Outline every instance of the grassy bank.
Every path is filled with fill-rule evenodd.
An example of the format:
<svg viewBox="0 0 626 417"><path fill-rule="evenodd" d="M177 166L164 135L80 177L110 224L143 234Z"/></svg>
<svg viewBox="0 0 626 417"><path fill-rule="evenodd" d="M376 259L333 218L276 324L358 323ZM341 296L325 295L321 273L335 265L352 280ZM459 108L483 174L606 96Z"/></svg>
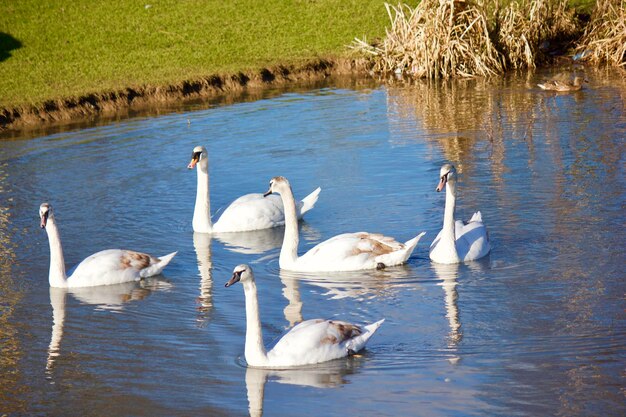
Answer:
<svg viewBox="0 0 626 417"><path fill-rule="evenodd" d="M88 0L0 0L0 108L40 105L47 100L146 86L165 86L216 74L235 73L281 64L297 64L316 57L333 57L347 54L346 47L355 36L377 37L383 35L387 19L383 2L379 0L267 0L261 2L250 0L225 1L177 0L130 0L111 2L96 2Z"/></svg>

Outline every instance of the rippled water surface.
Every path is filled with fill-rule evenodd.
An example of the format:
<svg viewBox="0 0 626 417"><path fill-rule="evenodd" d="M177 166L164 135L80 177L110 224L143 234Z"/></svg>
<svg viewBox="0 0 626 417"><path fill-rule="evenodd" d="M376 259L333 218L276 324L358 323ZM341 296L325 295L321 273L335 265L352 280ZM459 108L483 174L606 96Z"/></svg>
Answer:
<svg viewBox="0 0 626 417"><path fill-rule="evenodd" d="M548 73L497 80L348 89L333 86L306 92L290 92L267 99L153 117L138 118L49 136L0 142L0 415L153 415L384 416L540 416L616 416L626 414L624 382L626 335L624 294L626 86L619 74L588 72L586 90L572 94L548 94L532 86ZM200 143L209 149L212 205L215 211L242 194L266 191L271 176L286 175L299 197L321 185L320 199L301 227L301 251L340 232L378 231L405 241L425 230L427 234L405 266L378 271L337 274L282 273L277 264L283 229L213 237L193 233L191 226L197 174L186 169L193 147ZM242 286L223 288L235 264L250 263L256 272L264 335L267 344L299 320L320 317L342 318L359 323L387 319L362 356L289 371L246 370L244 359L245 315ZM49 289L47 234L39 229L38 206L46 200L54 205L68 267L100 249L122 247L159 255L180 251L162 275L138 284L71 290ZM442 225L444 194L435 192L440 165L451 160L459 171L457 218L467 219L480 209L492 239L492 254L477 263L445 267L429 262L428 247Z"/></svg>

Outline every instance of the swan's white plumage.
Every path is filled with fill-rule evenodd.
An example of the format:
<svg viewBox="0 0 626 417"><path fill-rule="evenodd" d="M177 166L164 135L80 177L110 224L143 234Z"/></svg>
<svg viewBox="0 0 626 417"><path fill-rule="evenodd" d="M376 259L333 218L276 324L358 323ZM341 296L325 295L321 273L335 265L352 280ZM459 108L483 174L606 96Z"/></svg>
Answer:
<svg viewBox="0 0 626 417"><path fill-rule="evenodd" d="M490 252L491 248L486 227L483 222L480 211L476 212L467 223L454 219L454 213L456 201L456 169L450 164L445 164L440 171L440 184L437 188L437 192L445 187L446 197L443 227L431 245L430 250L430 259L438 263L449 264L476 260L485 256Z"/></svg>
<svg viewBox="0 0 626 417"><path fill-rule="evenodd" d="M255 193L245 195L238 198L225 209L215 223L211 222L210 207L208 165L208 154L205 147L199 145L193 149L192 160L188 166L191 170L197 166L197 189L195 210L192 224L195 232L206 233L221 233L251 231L281 226L285 224L284 210L282 200L277 196L268 199L263 197L263 194ZM307 212L313 208L318 199L321 189L319 187L297 204L297 215L299 220Z"/></svg>
<svg viewBox="0 0 626 417"><path fill-rule="evenodd" d="M267 368L277 368L307 365L328 361L350 355L359 351L364 348L367 342L384 321L384 319L362 327L344 321L316 319L304 321L294 327L278 340L271 350L267 351L263 346L256 287L252 270L248 265L238 265L234 270L233 276L226 286L230 286L240 281L244 287L244 291L246 299L246 319L247 325L245 354L246 360L250 366Z"/></svg>
<svg viewBox="0 0 626 417"><path fill-rule="evenodd" d="M345 322L334 320L314 319L299 323L281 338L267 354L268 361L276 366L294 366L318 363L340 358L359 351L364 347L367 341L384 321L384 319L362 327Z"/></svg>
<svg viewBox="0 0 626 417"><path fill-rule="evenodd" d="M301 256L297 255L299 239L297 225L295 202L291 188L287 179L283 177L275 177L270 182L270 189L267 193L277 193L281 196L285 210L285 217L286 225L283 243L279 260L279 264L282 269L307 272L332 271L347 271L367 269L374 269L381 266L390 266L402 264L407 261L424 232L403 244L390 237L379 234L364 232L341 234L320 243Z"/></svg>
<svg viewBox="0 0 626 417"><path fill-rule="evenodd" d="M390 237L379 234L363 232L340 234L320 243L298 258L294 265L287 264L286 268L305 272L326 271L348 271L366 269L375 269L381 264L388 266L402 264L406 261L425 232L420 233L419 235L403 244Z"/></svg>
<svg viewBox="0 0 626 417"><path fill-rule="evenodd" d="M159 274L178 252L174 252L159 258L143 253L128 250L116 249L103 250L88 257L81 262L70 272L70 277L66 276L62 247L60 237L52 208L48 203L43 203L40 207L41 227L45 228L49 238L51 259L50 264L49 282L52 287L70 288L75 287L88 287L104 285L110 285L140 280L142 278Z"/></svg>

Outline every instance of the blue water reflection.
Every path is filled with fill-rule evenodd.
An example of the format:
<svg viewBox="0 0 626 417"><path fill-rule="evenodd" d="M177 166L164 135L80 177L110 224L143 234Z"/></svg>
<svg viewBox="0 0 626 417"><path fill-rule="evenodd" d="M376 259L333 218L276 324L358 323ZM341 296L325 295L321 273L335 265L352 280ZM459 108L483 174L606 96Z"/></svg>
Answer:
<svg viewBox="0 0 626 417"><path fill-rule="evenodd" d="M624 264L626 85L620 74L588 70L586 89L574 94L554 94L532 87L547 74L530 74L495 80L400 84L351 90L333 87L175 114L139 118L31 139L0 142L0 289L3 350L0 359L0 401L6 414L93 415L285 415L418 415L624 415L622 372L626 347ZM191 232L197 176L186 168L192 148L201 143L209 150L212 205L216 211L242 194L264 192L271 177L286 175L298 196L322 186L319 201L301 225L301 252L340 232L375 231L406 241L421 231L428 232L406 265L381 271L334 274L299 274L280 271L277 264L283 229L212 237ZM241 366L246 326L242 288L223 289L234 266L245 261L255 268L266 345L299 320L321 317L370 322L384 316L386 321L362 357L294 372L257 372ZM80 294L58 297L48 289L48 246L45 233L38 229L37 209L44 200L54 204L68 267L100 249L120 247L155 253L180 252L153 288L133 288L119 293L119 304ZM434 191L443 161L453 162L458 169L457 218L467 219L479 208L490 233L493 252L482 262L444 267L429 262L428 245L441 228L444 200Z"/></svg>

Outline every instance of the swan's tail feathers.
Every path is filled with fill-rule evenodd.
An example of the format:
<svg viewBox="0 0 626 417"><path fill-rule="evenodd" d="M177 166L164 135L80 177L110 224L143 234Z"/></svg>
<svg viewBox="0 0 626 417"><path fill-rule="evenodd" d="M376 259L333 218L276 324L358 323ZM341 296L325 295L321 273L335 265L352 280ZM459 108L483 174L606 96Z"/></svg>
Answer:
<svg viewBox="0 0 626 417"><path fill-rule="evenodd" d="M373 335L377 330L383 323L386 319L381 319L381 320L363 327L365 331L358 336L351 339L347 341L346 347L349 351L354 353L358 352L364 348L367 342Z"/></svg>
<svg viewBox="0 0 626 417"><path fill-rule="evenodd" d="M159 264L163 266L161 267L165 267L174 257L178 252L179 251L176 251L169 254L159 257L160 261Z"/></svg>
<svg viewBox="0 0 626 417"><path fill-rule="evenodd" d="M158 258L158 262L154 263L140 271L140 277L144 278L160 274L162 271L170 262L178 252L176 251Z"/></svg>
<svg viewBox="0 0 626 417"><path fill-rule="evenodd" d="M469 223L474 222L481 222L482 224L482 216L480 211L478 211L474 213L472 217L469 221Z"/></svg>
<svg viewBox="0 0 626 417"><path fill-rule="evenodd" d="M376 257L376 262L384 264L386 266L390 266L399 265L405 263L411 255L418 243L420 239L424 236L426 232L423 232L418 235L409 241L405 242L404 247L400 249L393 252L382 255Z"/></svg>
<svg viewBox="0 0 626 417"><path fill-rule="evenodd" d="M314 191L304 198L302 200L302 206L300 210L300 214L303 215L314 207L318 199L321 189L319 186L318 188L314 190Z"/></svg>
<svg viewBox="0 0 626 417"><path fill-rule="evenodd" d="M427 232L422 232L412 239L404 243L406 248L409 252L409 257L412 252L419 242L419 241L426 233ZM408 260L408 255L407 258Z"/></svg>

